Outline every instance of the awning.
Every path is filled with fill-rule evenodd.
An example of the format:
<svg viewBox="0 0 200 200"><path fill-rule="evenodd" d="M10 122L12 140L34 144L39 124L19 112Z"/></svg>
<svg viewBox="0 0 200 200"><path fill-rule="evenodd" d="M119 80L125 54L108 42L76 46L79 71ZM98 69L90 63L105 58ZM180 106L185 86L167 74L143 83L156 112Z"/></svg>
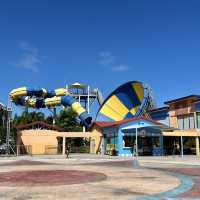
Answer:
<svg viewBox="0 0 200 200"><path fill-rule="evenodd" d="M125 135L126 136L135 136L136 132L136 129L138 129L138 135L141 136L160 136L162 134L162 130L166 128L170 128L167 126L163 125L159 125L152 123L147 123L139 121L138 123L130 125L131 126L124 127L121 129L122 131Z"/></svg>

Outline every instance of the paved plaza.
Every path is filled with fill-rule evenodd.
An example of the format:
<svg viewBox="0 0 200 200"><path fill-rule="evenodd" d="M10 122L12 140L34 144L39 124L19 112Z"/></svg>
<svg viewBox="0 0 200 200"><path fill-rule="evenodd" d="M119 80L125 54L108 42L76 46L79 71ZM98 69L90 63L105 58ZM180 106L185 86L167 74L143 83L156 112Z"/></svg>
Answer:
<svg viewBox="0 0 200 200"><path fill-rule="evenodd" d="M74 200L79 199L85 200L96 199L118 199L122 200L135 199L140 200L163 199L172 199L189 200L200 199L200 159L190 156L182 157L139 157L139 165L131 158L114 157L94 155L84 154L71 154L69 160L61 156L50 156L18 157L0 158L0 200L25 200L29 199L34 200L53 200L70 199Z"/></svg>

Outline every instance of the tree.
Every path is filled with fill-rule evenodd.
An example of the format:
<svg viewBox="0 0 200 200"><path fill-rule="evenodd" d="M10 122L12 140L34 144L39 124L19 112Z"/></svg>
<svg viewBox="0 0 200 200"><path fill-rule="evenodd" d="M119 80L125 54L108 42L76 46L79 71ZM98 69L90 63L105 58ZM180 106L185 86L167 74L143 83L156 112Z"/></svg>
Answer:
<svg viewBox="0 0 200 200"><path fill-rule="evenodd" d="M60 126L61 127L66 131L82 131L82 127L79 124L77 120L77 114L70 108L66 108L68 109L61 110L60 112L56 118L56 125ZM46 117L45 116L42 112L30 112L24 111L19 117L16 113L15 115L12 123L15 127L19 125L26 124L36 121L43 121L49 124L53 124L53 118L51 115Z"/></svg>
<svg viewBox="0 0 200 200"><path fill-rule="evenodd" d="M2 109L0 109L0 144L7 142L6 141L6 124L7 126L6 121L7 116L6 115L6 111Z"/></svg>
<svg viewBox="0 0 200 200"><path fill-rule="evenodd" d="M22 116L18 116L16 113L13 120L13 125L15 126L19 125L26 124L36 121L45 121L45 115L41 112L29 112L25 111L20 115Z"/></svg>
<svg viewBox="0 0 200 200"><path fill-rule="evenodd" d="M12 139L14 142L15 144L16 139L16 135L17 133L15 127L19 125L23 125L31 123L35 121L43 121L49 124L53 124L53 118L54 117L50 116L45 117L44 113L40 112L29 112L25 111L20 115L18 116L16 113L11 123L11 135L13 139ZM56 125L63 128L66 131L82 131L82 128L77 121L77 114L70 108L66 108L68 109L61 110L56 119ZM6 131L6 123L4 127L3 124L3 120L0 120L0 143L5 143ZM0 111L0 119L3 119L3 115Z"/></svg>
<svg viewBox="0 0 200 200"><path fill-rule="evenodd" d="M56 124L57 125L61 127L66 131L82 131L82 127L81 126L77 121L77 113L72 110L72 108L66 108L68 109L61 110L58 116L57 115Z"/></svg>

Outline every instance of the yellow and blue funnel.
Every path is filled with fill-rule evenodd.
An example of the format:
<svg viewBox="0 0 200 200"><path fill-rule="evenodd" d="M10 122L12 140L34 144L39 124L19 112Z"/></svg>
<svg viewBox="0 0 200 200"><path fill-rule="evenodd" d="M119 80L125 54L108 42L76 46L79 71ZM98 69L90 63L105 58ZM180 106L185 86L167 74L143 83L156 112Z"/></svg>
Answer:
<svg viewBox="0 0 200 200"><path fill-rule="evenodd" d="M151 101L148 88L142 83L138 81L131 81L121 85L110 94L105 100L99 110L97 114L96 119L98 121L119 121L125 119L141 116L150 106Z"/></svg>

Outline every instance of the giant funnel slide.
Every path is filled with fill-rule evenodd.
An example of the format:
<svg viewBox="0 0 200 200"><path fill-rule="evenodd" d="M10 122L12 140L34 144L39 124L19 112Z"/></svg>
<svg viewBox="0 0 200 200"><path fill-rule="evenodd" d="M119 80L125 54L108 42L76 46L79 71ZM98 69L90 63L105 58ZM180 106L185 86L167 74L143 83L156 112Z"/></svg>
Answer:
<svg viewBox="0 0 200 200"><path fill-rule="evenodd" d="M105 100L101 106L97 114L96 119L96 120L101 121L118 121L134 117L138 117L142 115L147 115L146 111L154 107L154 99L150 89L150 85L144 84L138 81L131 81L121 85L112 92Z"/></svg>
<svg viewBox="0 0 200 200"><path fill-rule="evenodd" d="M10 97L13 102L17 105L30 107L39 109L40 108L45 108L63 105L63 106L68 107L66 106L71 106L73 110L77 113L82 125L86 126L87 128L90 126L92 119L81 105L80 103L75 101L75 99L71 96L69 94L64 88L60 88L55 90L47 90L43 88L35 89L33 89L25 87L21 87L13 90L10 93Z"/></svg>

